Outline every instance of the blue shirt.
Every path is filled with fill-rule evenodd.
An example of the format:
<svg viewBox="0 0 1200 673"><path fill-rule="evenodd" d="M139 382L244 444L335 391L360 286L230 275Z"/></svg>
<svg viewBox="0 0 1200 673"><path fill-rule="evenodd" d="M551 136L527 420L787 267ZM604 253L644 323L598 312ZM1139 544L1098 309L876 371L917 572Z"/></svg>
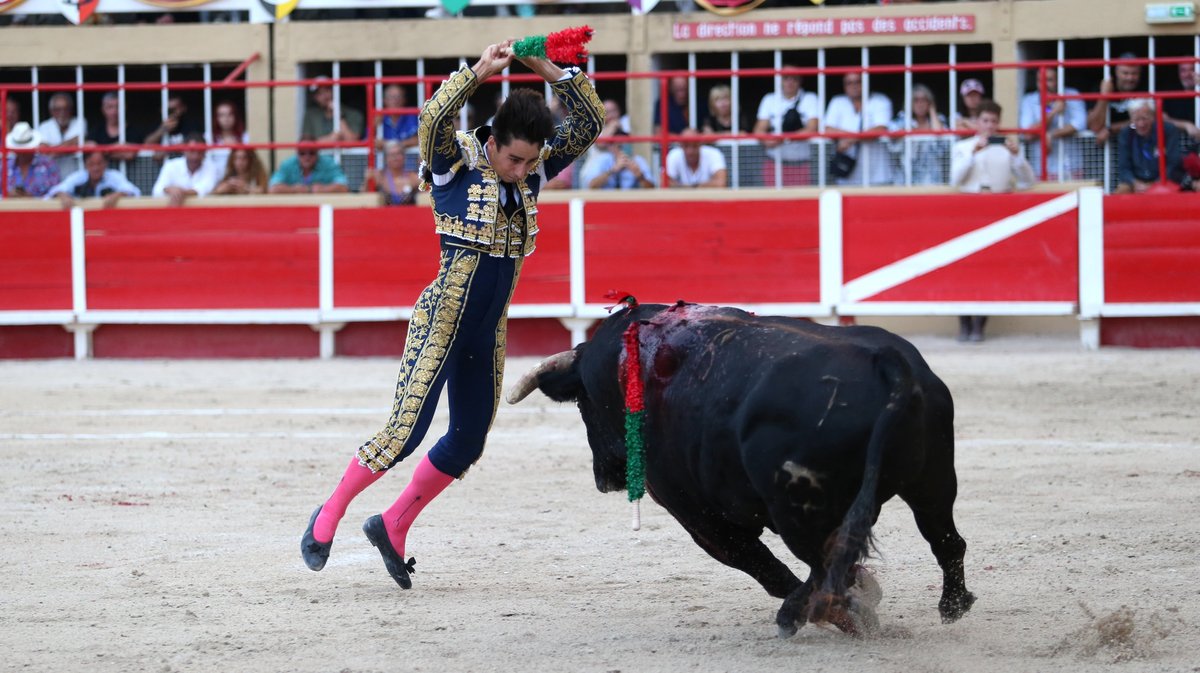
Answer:
<svg viewBox="0 0 1200 673"><path fill-rule="evenodd" d="M318 155L316 163L308 176L303 175L299 162L299 158L294 156L282 162L269 181L269 186L280 184L294 185L329 184L348 184L346 176L338 164L330 157L323 155Z"/></svg>
<svg viewBox="0 0 1200 673"><path fill-rule="evenodd" d="M598 150L585 162L580 174L580 186L587 189L592 181L612 169L616 161L616 153L612 151ZM638 178L629 169L624 169L614 175L610 175L604 183L597 188L601 189L636 189L639 185ZM648 163L639 155L630 155L647 180L651 180L651 172Z"/></svg>
<svg viewBox="0 0 1200 673"><path fill-rule="evenodd" d="M393 122L393 117L387 116L383 117L381 124L381 135L383 140L403 140L415 136L418 131L418 120L416 115L402 115L397 117Z"/></svg>

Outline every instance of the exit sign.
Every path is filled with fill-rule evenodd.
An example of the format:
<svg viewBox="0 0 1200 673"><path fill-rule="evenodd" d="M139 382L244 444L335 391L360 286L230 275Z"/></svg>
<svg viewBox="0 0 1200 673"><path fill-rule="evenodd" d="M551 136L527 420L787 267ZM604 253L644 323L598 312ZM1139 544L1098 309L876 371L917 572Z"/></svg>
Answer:
<svg viewBox="0 0 1200 673"><path fill-rule="evenodd" d="M1152 24L1157 23L1195 23L1195 5L1192 1L1185 3L1171 3L1149 4L1145 5L1145 21Z"/></svg>

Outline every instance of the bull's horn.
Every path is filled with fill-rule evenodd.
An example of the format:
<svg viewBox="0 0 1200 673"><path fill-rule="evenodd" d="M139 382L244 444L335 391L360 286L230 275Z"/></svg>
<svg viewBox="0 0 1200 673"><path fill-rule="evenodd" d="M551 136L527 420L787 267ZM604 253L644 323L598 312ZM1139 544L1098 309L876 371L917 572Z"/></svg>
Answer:
<svg viewBox="0 0 1200 673"><path fill-rule="evenodd" d="M517 404L528 396L537 386L537 380L539 375L546 372L563 370L571 366L576 358L576 351L568 350L549 357L523 375L509 391L506 400L509 404Z"/></svg>

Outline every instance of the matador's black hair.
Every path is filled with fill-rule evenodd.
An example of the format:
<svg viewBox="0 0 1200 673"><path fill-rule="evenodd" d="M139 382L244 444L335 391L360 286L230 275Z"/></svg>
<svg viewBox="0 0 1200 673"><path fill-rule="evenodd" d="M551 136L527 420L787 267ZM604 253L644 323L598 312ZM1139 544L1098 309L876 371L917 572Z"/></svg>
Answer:
<svg viewBox="0 0 1200 673"><path fill-rule="evenodd" d="M519 88L513 90L497 111L493 120L492 133L498 146L509 145L514 138L542 147L554 133L554 121L542 95L534 90L526 88Z"/></svg>

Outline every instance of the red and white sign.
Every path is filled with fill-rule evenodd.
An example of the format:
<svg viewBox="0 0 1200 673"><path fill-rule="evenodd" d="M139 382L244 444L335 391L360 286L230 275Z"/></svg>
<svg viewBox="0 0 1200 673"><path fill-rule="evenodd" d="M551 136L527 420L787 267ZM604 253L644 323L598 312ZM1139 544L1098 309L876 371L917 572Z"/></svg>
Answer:
<svg viewBox="0 0 1200 673"><path fill-rule="evenodd" d="M972 14L862 18L791 19L700 22L677 22L672 25L673 40L702 40L780 38L854 37L865 35L891 35L943 33L971 33L975 31L976 17Z"/></svg>

